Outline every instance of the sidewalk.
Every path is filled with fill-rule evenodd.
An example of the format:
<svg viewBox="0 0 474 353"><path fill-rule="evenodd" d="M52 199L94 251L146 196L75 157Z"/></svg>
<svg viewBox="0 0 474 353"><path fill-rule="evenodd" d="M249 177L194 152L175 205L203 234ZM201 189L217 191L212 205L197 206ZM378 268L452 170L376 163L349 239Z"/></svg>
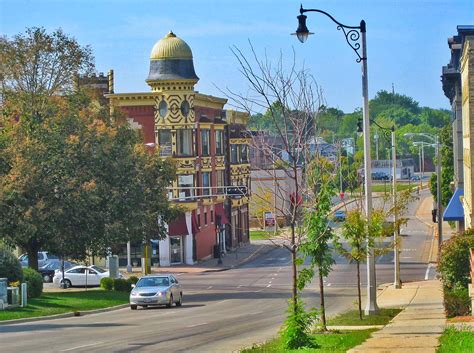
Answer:
<svg viewBox="0 0 474 353"><path fill-rule="evenodd" d="M245 245L223 255L222 260L222 264L218 264L218 259L212 258L207 260L201 261L194 265L180 265L165 267L151 267L151 273L194 273L213 272L224 271L241 265L254 259L256 256L264 254L275 248L275 245L268 241L264 240L259 240ZM141 268L135 267L132 269L132 273L127 273L126 268L121 267L120 270L126 278L131 275L141 275L142 271Z"/></svg>
<svg viewBox="0 0 474 353"><path fill-rule="evenodd" d="M387 352L434 353L438 345L438 340L446 325L446 320L444 312L442 286L439 280L405 283L402 289L394 289L392 285L385 288L378 298L379 307L404 307L404 310L382 329L372 334L370 338L360 345L348 351L352 353L367 352Z"/></svg>

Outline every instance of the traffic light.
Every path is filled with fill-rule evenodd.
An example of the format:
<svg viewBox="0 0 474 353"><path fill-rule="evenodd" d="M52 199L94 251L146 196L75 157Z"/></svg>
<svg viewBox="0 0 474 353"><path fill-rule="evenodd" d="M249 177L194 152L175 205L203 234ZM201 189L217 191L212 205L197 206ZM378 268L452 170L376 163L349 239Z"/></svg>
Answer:
<svg viewBox="0 0 474 353"><path fill-rule="evenodd" d="M432 212L432 221L433 223L437 223L437 209L433 209Z"/></svg>
<svg viewBox="0 0 474 353"><path fill-rule="evenodd" d="M362 133L363 131L363 122L362 118L359 118L357 122L357 131L358 133Z"/></svg>

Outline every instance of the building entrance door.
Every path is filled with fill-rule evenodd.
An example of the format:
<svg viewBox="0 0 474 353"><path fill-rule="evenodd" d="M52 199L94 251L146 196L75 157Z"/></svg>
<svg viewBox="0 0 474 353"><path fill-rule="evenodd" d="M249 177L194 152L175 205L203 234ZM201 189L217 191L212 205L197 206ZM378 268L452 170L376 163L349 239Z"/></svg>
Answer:
<svg viewBox="0 0 474 353"><path fill-rule="evenodd" d="M170 262L173 264L181 264L183 261L183 252L182 241L182 237L178 236L171 236L170 239Z"/></svg>

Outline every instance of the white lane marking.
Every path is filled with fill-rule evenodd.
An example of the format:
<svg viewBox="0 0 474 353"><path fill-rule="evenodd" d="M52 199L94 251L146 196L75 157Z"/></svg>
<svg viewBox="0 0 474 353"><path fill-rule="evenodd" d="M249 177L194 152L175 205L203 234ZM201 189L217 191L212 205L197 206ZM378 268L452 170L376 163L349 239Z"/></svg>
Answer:
<svg viewBox="0 0 474 353"><path fill-rule="evenodd" d="M269 284L266 286L267 288L271 287L271 284Z"/></svg>
<svg viewBox="0 0 474 353"><path fill-rule="evenodd" d="M205 323L201 323L187 326L185 327L189 328L200 326L209 324L205 322L203 322Z"/></svg>
<svg viewBox="0 0 474 353"><path fill-rule="evenodd" d="M244 285L238 285L237 288L240 288Z"/></svg>
<svg viewBox="0 0 474 353"><path fill-rule="evenodd" d="M97 342L89 344L88 344L74 347L63 350L60 351L62 352L70 351L74 350L87 347L97 345L102 343L104 342Z"/></svg>
<svg viewBox="0 0 474 353"><path fill-rule="evenodd" d="M210 286L205 289L210 289L214 287L212 286Z"/></svg>
<svg viewBox="0 0 474 353"><path fill-rule="evenodd" d="M331 283L328 283L327 285L328 287L331 286Z"/></svg>
<svg viewBox="0 0 474 353"><path fill-rule="evenodd" d="M271 282L273 281L269 281L269 284L273 283Z"/></svg>
<svg viewBox="0 0 474 353"><path fill-rule="evenodd" d="M425 274L425 278L423 279L428 280L429 278L429 273L432 265L433 264L429 263L426 270Z"/></svg>

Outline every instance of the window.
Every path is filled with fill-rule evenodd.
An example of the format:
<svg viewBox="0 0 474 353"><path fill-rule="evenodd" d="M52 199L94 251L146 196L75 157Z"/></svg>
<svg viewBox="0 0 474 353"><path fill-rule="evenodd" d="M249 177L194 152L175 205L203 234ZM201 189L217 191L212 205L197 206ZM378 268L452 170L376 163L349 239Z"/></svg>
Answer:
<svg viewBox="0 0 474 353"><path fill-rule="evenodd" d="M210 181L211 183L210 176L210 172L203 172L202 175L202 187L203 187L202 191L202 195L210 195L210 185L211 187Z"/></svg>
<svg viewBox="0 0 474 353"><path fill-rule="evenodd" d="M224 172L226 171L222 170L218 170L216 171L217 187L217 193L219 194L223 194L224 192Z"/></svg>
<svg viewBox="0 0 474 353"><path fill-rule="evenodd" d="M192 156L193 154L193 130L187 129L178 129L177 132L177 155L180 156Z"/></svg>
<svg viewBox="0 0 474 353"><path fill-rule="evenodd" d="M238 145L234 144L232 144L231 147L231 163L236 164L238 164L239 163L238 158Z"/></svg>
<svg viewBox="0 0 474 353"><path fill-rule="evenodd" d="M212 209L210 212L210 222L213 223L214 221L214 212Z"/></svg>
<svg viewBox="0 0 474 353"><path fill-rule="evenodd" d="M216 155L222 155L224 154L223 141L223 130L215 130L215 135L216 151Z"/></svg>
<svg viewBox="0 0 474 353"><path fill-rule="evenodd" d="M197 219L198 227L201 227L201 217L199 213L197 216Z"/></svg>
<svg viewBox="0 0 474 353"><path fill-rule="evenodd" d="M244 163L248 163L248 146L245 144L241 144L240 147L240 152L241 162Z"/></svg>
<svg viewBox="0 0 474 353"><path fill-rule="evenodd" d="M169 130L159 130L157 134L158 134L158 136L159 152L160 156L171 156L172 154L172 142L171 131Z"/></svg>
<svg viewBox="0 0 474 353"><path fill-rule="evenodd" d="M210 154L210 143L209 139L210 135L210 130L208 129L202 129L201 132L201 137L202 155L205 156L209 156Z"/></svg>
<svg viewBox="0 0 474 353"><path fill-rule="evenodd" d="M204 224L207 225L207 212L204 212Z"/></svg>
<svg viewBox="0 0 474 353"><path fill-rule="evenodd" d="M179 201L184 201L193 199L194 195L194 175L190 174L192 175L179 175L178 178L178 193Z"/></svg>

